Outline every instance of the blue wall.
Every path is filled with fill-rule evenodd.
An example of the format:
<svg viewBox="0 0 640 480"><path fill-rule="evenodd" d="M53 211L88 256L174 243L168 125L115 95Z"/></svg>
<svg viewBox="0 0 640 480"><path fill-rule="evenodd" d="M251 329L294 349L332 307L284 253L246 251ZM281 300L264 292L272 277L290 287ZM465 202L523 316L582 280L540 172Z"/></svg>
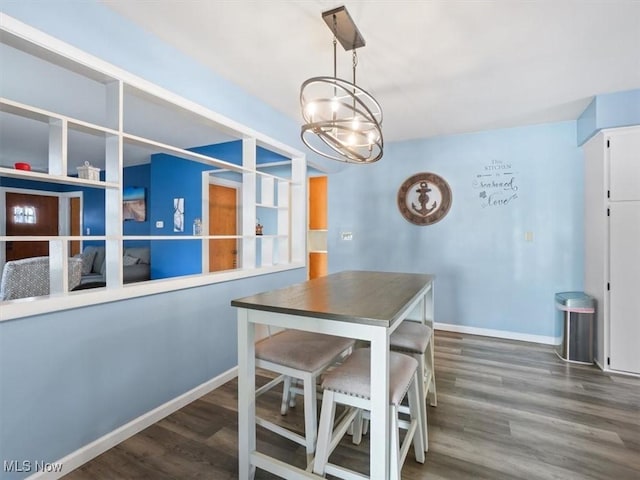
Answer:
<svg viewBox="0 0 640 480"><path fill-rule="evenodd" d="M544 336L554 336L554 292L581 289L583 272L583 175L582 154L575 141L575 122L560 123L387 144L384 159L373 165L352 167L329 177L328 212L329 226L328 255L330 272L345 269L370 269L432 273L436 275L436 322ZM397 206L397 191L406 178L418 172L433 172L444 178L452 188L453 202L448 216L431 226L414 226L402 217ZM494 173L513 172L513 189L482 188L476 183L481 179L500 180ZM506 199L516 196L505 205L486 206L491 193ZM341 241L340 232L353 232L353 241ZM525 242L525 232L533 232L533 242Z"/></svg>
<svg viewBox="0 0 640 480"><path fill-rule="evenodd" d="M152 155L151 173L152 197L150 204L154 235L172 235L177 237L191 235L194 218L202 218L202 172L209 167L203 164L182 159L166 154ZM152 241L151 256L151 279L201 273L201 242L193 240L184 240L180 241ZM173 232L173 198L184 198L184 231L180 233ZM159 229L155 227L155 221L163 221L164 227Z"/></svg>
<svg viewBox="0 0 640 480"><path fill-rule="evenodd" d="M156 407L216 376L237 364L236 312L229 305L231 299L300 281L307 277L303 268L291 271L202 287L2 322L0 328L0 460L56 461ZM241 90L97 2L49 2L23 0L2 3L3 12L181 95L300 149L299 125ZM0 472L1 479L23 478L29 474ZM155 202L154 192L150 192L150 201Z"/></svg>
<svg viewBox="0 0 640 480"><path fill-rule="evenodd" d="M640 124L640 89L597 95L577 120L577 141L578 145L582 145L590 138L601 129L628 126Z"/></svg>
<svg viewBox="0 0 640 480"><path fill-rule="evenodd" d="M123 224L123 231L124 235L149 235L151 232L151 224L149 206L153 196L153 192L150 187L150 164L143 164L123 169L123 185L126 187L141 187L145 188L146 199L147 205L146 220L141 222L137 221L125 221ZM142 246L148 244L148 242L140 241L130 241L125 244L128 246Z"/></svg>

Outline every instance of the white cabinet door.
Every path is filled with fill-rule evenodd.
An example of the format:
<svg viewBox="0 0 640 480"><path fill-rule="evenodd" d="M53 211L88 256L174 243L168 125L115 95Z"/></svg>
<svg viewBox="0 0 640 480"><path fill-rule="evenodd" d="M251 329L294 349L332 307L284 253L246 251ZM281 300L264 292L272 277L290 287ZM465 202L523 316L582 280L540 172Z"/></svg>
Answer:
<svg viewBox="0 0 640 480"><path fill-rule="evenodd" d="M640 201L610 203L610 318L610 368L629 372L640 373Z"/></svg>
<svg viewBox="0 0 640 480"><path fill-rule="evenodd" d="M610 201L640 200L640 128L629 130L613 134L610 138L609 157L610 179Z"/></svg>

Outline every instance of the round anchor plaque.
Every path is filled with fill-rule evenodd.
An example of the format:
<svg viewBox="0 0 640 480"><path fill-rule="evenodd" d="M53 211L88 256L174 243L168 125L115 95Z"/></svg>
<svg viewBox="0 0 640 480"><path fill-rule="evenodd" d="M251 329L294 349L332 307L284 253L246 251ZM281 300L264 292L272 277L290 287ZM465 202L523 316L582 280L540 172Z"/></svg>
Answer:
<svg viewBox="0 0 640 480"><path fill-rule="evenodd" d="M441 177L432 173L426 172L416 174L408 178L400 187L397 198L399 210L406 220L414 224L423 226L432 224L437 222L446 216L451 206L452 198L451 190L447 182Z"/></svg>

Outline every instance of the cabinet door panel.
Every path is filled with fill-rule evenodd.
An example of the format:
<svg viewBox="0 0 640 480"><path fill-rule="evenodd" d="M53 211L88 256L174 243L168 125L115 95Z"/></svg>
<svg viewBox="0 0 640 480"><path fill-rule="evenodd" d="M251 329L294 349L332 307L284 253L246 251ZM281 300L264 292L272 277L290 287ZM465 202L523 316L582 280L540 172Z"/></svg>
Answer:
<svg viewBox="0 0 640 480"><path fill-rule="evenodd" d="M632 200L640 200L640 129L634 129L634 130L622 132L611 137L610 142L609 157L611 201Z"/></svg>
<svg viewBox="0 0 640 480"><path fill-rule="evenodd" d="M640 345L640 202L622 202L611 204L610 225L610 281L611 285L610 298L610 365L612 369L640 373L640 356L638 352Z"/></svg>

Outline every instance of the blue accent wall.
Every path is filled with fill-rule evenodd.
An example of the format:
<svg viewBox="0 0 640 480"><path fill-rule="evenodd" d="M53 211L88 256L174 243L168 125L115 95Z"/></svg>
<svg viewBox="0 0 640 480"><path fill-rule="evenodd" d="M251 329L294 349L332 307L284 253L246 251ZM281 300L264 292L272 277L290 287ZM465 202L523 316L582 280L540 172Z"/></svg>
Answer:
<svg viewBox="0 0 640 480"><path fill-rule="evenodd" d="M377 164L353 167L328 177L329 270L362 269L431 273L436 275L436 321L454 325L554 337L554 292L583 289L583 173L582 154L575 142L575 122L560 123L386 144L384 158ZM407 178L419 172L432 172L444 178L452 189L453 203L447 216L431 226L415 226L402 217L397 206L397 190ZM341 232L353 232L353 241L341 241ZM533 232L533 242L525 241L526 232ZM506 200L507 204L494 204L497 199Z"/></svg>
<svg viewBox="0 0 640 480"><path fill-rule="evenodd" d="M150 201L153 195L150 185L150 164L143 164L123 169L123 185L126 187L141 187L145 189L146 199L147 205L146 220L141 222L137 221L125 221L123 224L123 231L124 235L149 235L151 230L150 211ZM146 241L128 241L124 246L146 246L150 243Z"/></svg>
<svg viewBox="0 0 640 480"><path fill-rule="evenodd" d="M151 172L151 188L152 194L149 206L154 235L173 235L177 240L182 236L192 236L192 226L195 218L202 218L202 172L209 168L205 165L197 162L185 160L165 154L152 155ZM151 256L151 278L154 279L201 273L201 252L202 246L199 240L167 241L152 241ZM173 232L173 198L184 198L184 232ZM161 229L155 227L156 221L162 221L164 225Z"/></svg>
<svg viewBox="0 0 640 480"><path fill-rule="evenodd" d="M104 191L97 189L83 189L83 225L85 229L89 228L92 236L93 235L101 236L106 234L104 217L105 207L105 198Z"/></svg>
<svg viewBox="0 0 640 480"><path fill-rule="evenodd" d="M56 192L60 192L67 191L65 186L60 184L39 182L8 177L0 177L0 186L4 187L36 190Z"/></svg>

